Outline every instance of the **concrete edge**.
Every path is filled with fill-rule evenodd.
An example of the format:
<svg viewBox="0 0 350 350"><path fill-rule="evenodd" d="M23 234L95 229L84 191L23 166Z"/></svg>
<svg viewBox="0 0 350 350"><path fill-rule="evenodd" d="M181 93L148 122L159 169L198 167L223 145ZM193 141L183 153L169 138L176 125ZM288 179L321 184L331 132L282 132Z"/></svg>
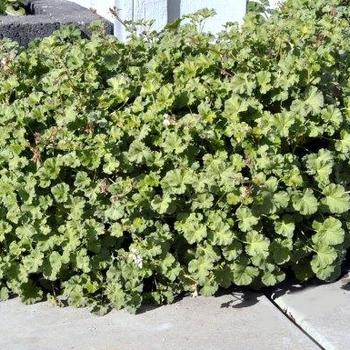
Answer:
<svg viewBox="0 0 350 350"><path fill-rule="evenodd" d="M316 343L323 349L330 350L337 350L335 346L329 342L327 338L316 330L308 321L304 315L280 299L275 299L271 301L274 304L294 323L298 326Z"/></svg>

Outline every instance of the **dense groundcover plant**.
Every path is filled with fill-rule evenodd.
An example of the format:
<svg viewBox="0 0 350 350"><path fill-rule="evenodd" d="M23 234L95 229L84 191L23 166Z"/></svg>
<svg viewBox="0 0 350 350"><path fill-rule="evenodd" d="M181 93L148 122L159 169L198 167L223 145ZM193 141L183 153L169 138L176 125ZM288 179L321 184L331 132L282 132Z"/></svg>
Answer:
<svg viewBox="0 0 350 350"><path fill-rule="evenodd" d="M350 5L348 0L291 0L269 18L252 11L241 29L232 23L216 38L201 31L206 11L169 25L162 33L133 34L126 45L107 35L96 24L91 39L82 38L79 29L66 27L45 40L33 42L27 50L7 41L0 43L0 299L18 294L26 304L47 298L59 304L89 306L102 313L113 307L135 311L143 301L170 302L182 292L211 295L221 287L250 285L255 288L277 285L291 272L302 282L314 277L327 282L337 278L349 244L350 132Z"/></svg>

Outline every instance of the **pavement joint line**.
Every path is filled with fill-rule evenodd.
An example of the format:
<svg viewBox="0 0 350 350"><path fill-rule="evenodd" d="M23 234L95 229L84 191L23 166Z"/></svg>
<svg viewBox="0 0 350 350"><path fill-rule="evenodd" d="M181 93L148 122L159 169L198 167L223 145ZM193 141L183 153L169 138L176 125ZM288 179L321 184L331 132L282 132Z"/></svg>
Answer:
<svg viewBox="0 0 350 350"><path fill-rule="evenodd" d="M337 350L329 341L312 327L307 321L303 320L303 316L301 315L295 310L282 301L277 302L268 294L264 294L270 302L286 317L299 329L317 346L322 350Z"/></svg>

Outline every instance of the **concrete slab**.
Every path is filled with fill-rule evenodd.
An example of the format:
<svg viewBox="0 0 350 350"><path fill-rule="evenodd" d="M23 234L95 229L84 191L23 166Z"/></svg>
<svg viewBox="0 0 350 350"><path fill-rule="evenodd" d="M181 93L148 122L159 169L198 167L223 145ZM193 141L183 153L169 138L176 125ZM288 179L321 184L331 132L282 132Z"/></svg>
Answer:
<svg viewBox="0 0 350 350"><path fill-rule="evenodd" d="M312 284L305 287L301 287L297 285L289 285L275 291L272 295L274 302L308 334L326 350L346 350L350 349L350 334L349 330L350 320L350 275L348 274L340 280L334 283L328 284Z"/></svg>
<svg viewBox="0 0 350 350"><path fill-rule="evenodd" d="M47 303L41 303L30 306L24 306L16 299L0 303L0 350L67 350L72 349L83 350L231 350L251 349L264 350L313 350L319 348L291 322L264 296L235 293L214 298L186 298L174 304L146 311L135 316L123 311L114 311L103 317L96 316L83 309L64 308L60 309Z"/></svg>

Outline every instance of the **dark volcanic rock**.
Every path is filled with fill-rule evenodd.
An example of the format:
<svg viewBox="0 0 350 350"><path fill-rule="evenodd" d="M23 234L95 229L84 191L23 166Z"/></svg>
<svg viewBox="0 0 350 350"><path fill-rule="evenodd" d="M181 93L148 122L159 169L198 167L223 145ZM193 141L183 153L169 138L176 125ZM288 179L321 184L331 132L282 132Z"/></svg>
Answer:
<svg viewBox="0 0 350 350"><path fill-rule="evenodd" d="M29 42L36 38L41 38L46 37L63 25L68 24L75 24L79 26L84 33L88 35L88 27L90 23L101 19L101 17L89 10L75 3L64 0L32 0L27 2L28 16L0 16L0 39L9 38L16 41L22 46L27 46ZM103 19L108 33L113 33L113 24Z"/></svg>

